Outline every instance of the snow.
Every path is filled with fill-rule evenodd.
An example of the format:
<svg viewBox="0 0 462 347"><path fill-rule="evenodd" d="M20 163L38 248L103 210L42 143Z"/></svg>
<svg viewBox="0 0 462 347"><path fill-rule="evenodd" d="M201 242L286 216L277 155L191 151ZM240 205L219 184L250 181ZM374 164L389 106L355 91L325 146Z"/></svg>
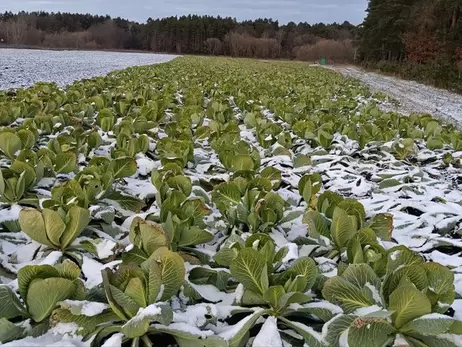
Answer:
<svg viewBox="0 0 462 347"><path fill-rule="evenodd" d="M378 290L375 286L368 282L365 285L365 287L369 289L372 294L374 300L377 304L382 303L382 299Z"/></svg>
<svg viewBox="0 0 462 347"><path fill-rule="evenodd" d="M113 241L108 239L105 239L95 245L97 250L98 258L100 259L104 259L113 256L114 252L113 251L117 244Z"/></svg>
<svg viewBox="0 0 462 347"><path fill-rule="evenodd" d="M162 283L159 290L158 294L156 298L156 303L158 300L159 302L162 297L165 289L165 285Z"/></svg>
<svg viewBox="0 0 462 347"><path fill-rule="evenodd" d="M349 329L347 329L340 335L339 342L339 347L350 347L348 341ZM354 347L353 345L352 347Z"/></svg>
<svg viewBox="0 0 462 347"><path fill-rule="evenodd" d="M157 193L157 189L154 186L150 181L145 179L125 178L127 185L122 187L125 193L135 196L141 199L152 197Z"/></svg>
<svg viewBox="0 0 462 347"><path fill-rule="evenodd" d="M462 266L462 259L461 254L449 255L443 253L439 251L435 250L430 254L429 258L433 261L441 264L450 268Z"/></svg>
<svg viewBox="0 0 462 347"><path fill-rule="evenodd" d="M219 334L220 337L227 341L231 340L245 325L248 322L256 315L260 313L258 312L262 310L261 308L260 310L255 312L255 313L248 316L243 319L234 325L230 326L229 329L228 329L224 331Z"/></svg>
<svg viewBox="0 0 462 347"><path fill-rule="evenodd" d="M270 152L281 145L277 144L265 150L255 138L255 130L240 124L241 138L253 144L262 156L262 167L271 166L281 171L283 184L277 192L289 205L283 216L306 210L306 203L302 202L297 187L300 178L305 174L314 172L322 174L324 185L321 191L328 190L357 199L365 206L368 219L377 213L392 213L394 220L393 242L379 241L387 250L399 243L424 254L427 260L440 262L454 271L456 292L462 296L462 242L457 235L462 224L462 191L459 183L460 169L454 166L442 166L442 155L452 153L454 157L462 157L462 151L456 153L448 147L442 150L430 151L422 140L416 144L416 162L397 161L390 152L395 140L384 143L375 142L360 150L358 143L340 134L335 134L333 147L328 150L313 148L302 139L296 139L297 144L291 152L292 158L302 153L312 158L314 164L294 169L290 156L271 156ZM172 298L171 305L174 311L174 325L162 328L176 329L208 337L214 333L230 340L248 320L250 316L230 327L226 321L238 307L244 294L244 286L240 283L235 290L220 291L213 285L187 283L208 302L194 305L183 293ZM105 264L97 260L112 258L114 248L128 250L132 248L127 235L131 222L136 215L142 218L159 217L159 208L155 202L138 214L118 208L112 227L122 230L116 238L108 237L94 222L88 230L95 239L91 241L97 249L97 257L82 250L82 270L88 290L102 283L101 269L115 267L122 262L118 260ZM292 261L302 256L313 256L322 275L328 277L337 276L337 258L331 260L325 256L332 246L328 238L320 237L317 244L296 246L295 239L307 236L307 226L302 223L303 216L279 225L269 232L278 249L287 248L288 252L279 271L288 268ZM62 252L52 252L32 241L22 233L1 233L0 260L5 269L14 273L26 264L54 264L62 260ZM195 164L188 163L185 173L193 182L193 195L210 197L210 192L199 186L199 181L228 181L232 176L223 170L217 155L206 140L195 143ZM157 191L150 181L150 172L162 165L158 157L138 154L136 158L138 170L136 174L117 184L116 190L144 199L154 197ZM228 222L210 202L213 213L205 218L207 229L215 235L214 241L194 248L205 255L213 256L223 243L228 247ZM254 346L272 345L285 346L277 330L277 320L272 317L265 319L260 317L257 324L264 324L253 341ZM59 336L65 343L82 343L65 336L73 334L76 327L68 324L55 327L41 340L31 340L31 343L52 345ZM76 313L93 316L103 311L107 304L67 300L59 304ZM292 309L321 308L336 314L343 314L342 308L324 301L290 305ZM369 289L377 305L357 310L357 314L364 315L382 312L380 293L370 282L364 286ZM71 174L42 180L37 191L41 195L48 196L52 187L75 175ZM89 155L110 155L110 151L115 145L115 134L99 132L106 143ZM17 219L21 207L14 205L0 210L0 222ZM157 139L167 136L163 128L151 129L150 152L154 152ZM134 319L141 319L160 313L156 304L139 311ZM288 131L290 126L278 119L268 110L261 109L262 114L270 121L279 124ZM323 325L323 336L303 324L299 327L322 341L329 323ZM121 346L122 334L115 334L106 342L105 347ZM456 318L462 319L462 300L458 299L453 303ZM399 184L389 188L380 188L380 182L390 178L397 180ZM91 206L92 216L97 220L107 207ZM357 96L358 104L371 105L374 99ZM16 289L18 282L1 276L1 280ZM340 346L348 346L347 332L341 335ZM68 134L72 129L68 128L49 136L54 139L60 134ZM182 101L182 91L176 91L175 97L180 105ZM446 254L443 246L452 246L457 249ZM252 234L238 231L244 241ZM240 111L234 104L235 116L241 120ZM397 260L401 250L391 254L392 260ZM186 263L187 274L194 267ZM298 335L292 330L287 330L288 335ZM362 110L358 108L351 113L360 114ZM80 153L81 167L86 166ZM417 214L408 212L411 208L417 210ZM170 109L167 117L174 117ZM157 299L162 297L163 289Z"/></svg>
<svg viewBox="0 0 462 347"><path fill-rule="evenodd" d="M239 283L237 287L236 286L235 295L235 300L237 304L240 304L242 299L244 295L245 289L243 284Z"/></svg>
<svg viewBox="0 0 462 347"><path fill-rule="evenodd" d="M310 308L315 308L324 309L328 310L334 314L338 314L343 313L343 312L342 308L338 306L327 301L320 301L318 302L313 302L305 304L301 307Z"/></svg>
<svg viewBox="0 0 462 347"><path fill-rule="evenodd" d="M462 321L462 299L456 299L452 305L452 309L453 308L455 312L454 314L454 318L460 321Z"/></svg>
<svg viewBox="0 0 462 347"><path fill-rule="evenodd" d="M213 335L213 332L209 330L202 330L188 324L184 323L172 323L168 326L166 326L154 324L154 328L158 327L160 328L167 329L176 330L194 335L204 339L208 337Z"/></svg>
<svg viewBox="0 0 462 347"><path fill-rule="evenodd" d="M429 319L434 320L441 319L448 320L452 320L453 318L449 316L437 313L430 313L432 314L427 314L416 318L416 320Z"/></svg>
<svg viewBox="0 0 462 347"><path fill-rule="evenodd" d="M91 317L97 315L101 313L109 307L108 305L104 303L86 301L67 300L60 302L60 306L69 310L74 315L83 315Z"/></svg>
<svg viewBox="0 0 462 347"><path fill-rule="evenodd" d="M162 312L161 307L159 307L157 303L149 305L145 308L140 308L137 313L127 324L133 321L139 321L145 319L149 319L153 317L154 316L161 315Z"/></svg>
<svg viewBox="0 0 462 347"><path fill-rule="evenodd" d="M115 334L114 334L104 342L104 344L100 347L119 347L122 345L122 341L124 336L125 335L121 333L117 333Z"/></svg>
<svg viewBox="0 0 462 347"><path fill-rule="evenodd" d="M185 323L197 327L203 327L207 323L207 319L205 316L209 315L216 316L217 310L215 305L207 304L196 304L198 305L188 306L184 312L174 312L174 316L173 321L179 323Z"/></svg>
<svg viewBox="0 0 462 347"><path fill-rule="evenodd" d="M255 338L253 342L252 347L282 347L282 341L278 329L277 324L277 320L274 316L269 316L261 328L260 331Z"/></svg>
<svg viewBox="0 0 462 347"><path fill-rule="evenodd" d="M58 251L53 251L45 258L41 261L39 265L54 265L58 263L61 259L63 255L62 252Z"/></svg>
<svg viewBox="0 0 462 347"><path fill-rule="evenodd" d="M85 276L88 279L85 283L86 288L90 289L98 285L102 282L102 277L101 273L102 267L103 265L95 260L90 258L86 256L83 256L82 271Z"/></svg>
<svg viewBox="0 0 462 347"><path fill-rule="evenodd" d="M353 312L354 315L361 316L365 316L376 312L383 311L383 308L376 305L371 305L373 306L359 308Z"/></svg>
<svg viewBox="0 0 462 347"><path fill-rule="evenodd" d="M0 80L0 90L11 88L27 87L38 81L47 82L55 82L60 86L64 86L72 83L77 80L99 76L103 76L115 70L123 69L127 67L141 65L148 65L165 62L175 58L174 55L151 54L145 53L128 53L93 51L58 51L38 50L16 49L2 49L2 53L0 56L0 66L9 69L2 69L2 77Z"/></svg>
<svg viewBox="0 0 462 347"><path fill-rule="evenodd" d="M146 157L142 157L137 159L138 174L142 176L146 176L151 175L152 170L158 167L159 164L151 159Z"/></svg>
<svg viewBox="0 0 462 347"><path fill-rule="evenodd" d="M288 252L284 258L282 260L283 263L287 263L292 260L296 259L299 257L298 250L298 246L294 243L289 243L284 247L288 248Z"/></svg>
<svg viewBox="0 0 462 347"><path fill-rule="evenodd" d="M13 341L8 343L2 344L2 346L7 347L42 347L44 346L49 347L90 347L90 341L82 342L82 337L74 336L73 332L77 330L78 326L73 323L59 323L45 334L36 338L32 337L27 337L23 339Z"/></svg>
<svg viewBox="0 0 462 347"><path fill-rule="evenodd" d="M211 302L217 303L222 302L225 304L232 304L234 300L234 295L222 292L216 287L212 285L197 285L190 282L189 281L189 285L194 289L205 299Z"/></svg>
<svg viewBox="0 0 462 347"><path fill-rule="evenodd" d="M0 223L7 221L11 221L18 220L19 218L19 213L22 209L21 206L15 204L10 207L11 208L1 209L0 212Z"/></svg>

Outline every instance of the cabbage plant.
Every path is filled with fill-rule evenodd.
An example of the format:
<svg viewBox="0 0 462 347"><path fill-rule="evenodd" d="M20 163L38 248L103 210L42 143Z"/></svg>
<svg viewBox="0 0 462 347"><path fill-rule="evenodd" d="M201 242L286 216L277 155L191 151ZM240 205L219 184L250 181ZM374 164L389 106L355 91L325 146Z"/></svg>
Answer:
<svg viewBox="0 0 462 347"><path fill-rule="evenodd" d="M54 319L61 322L74 322L80 326L79 334L83 336L84 340L91 340L91 346L100 346L114 334L121 334L123 343L130 341L132 346L154 346L156 339L155 335L163 333L163 329L168 327L173 319L173 311L167 301L177 294L183 284L185 276L185 269L183 260L179 254L170 251L165 247L158 247L149 259L138 265L120 265L118 270L102 269L103 286L108 308L93 316L87 316L70 308L63 307L56 310L53 314Z"/></svg>
<svg viewBox="0 0 462 347"><path fill-rule="evenodd" d="M368 264L351 264L340 275L327 280L322 291L323 296L332 303L340 305L344 312L332 320L326 327L327 339L330 345L339 346L341 338L347 340L350 346L386 346L406 343L410 346L457 346L462 334L462 323L444 314L454 301L455 291L453 283L454 275L448 268L436 263L425 263L422 257L399 245L389 253L386 274L382 280Z"/></svg>
<svg viewBox="0 0 462 347"><path fill-rule="evenodd" d="M53 266L49 265L29 265L25 266L18 271L19 299L11 287L4 285L0 285L0 296L3 300L0 310L0 342L4 343L13 340L21 338L28 335L38 336L44 333L49 327L49 323L48 319L59 302L67 299L82 300L85 295L85 290L82 281L79 279L80 271L79 267L70 261L64 261L64 263ZM26 329L25 325L17 323L21 320L30 319L32 322L32 329Z"/></svg>
<svg viewBox="0 0 462 347"><path fill-rule="evenodd" d="M73 242L80 234L90 222L90 214L88 210L77 206L72 206L67 212L59 208L57 211L45 208L41 211L33 209L22 209L19 215L19 223L22 231L27 234L30 238L39 243L50 248L58 249L64 251L71 247Z"/></svg>

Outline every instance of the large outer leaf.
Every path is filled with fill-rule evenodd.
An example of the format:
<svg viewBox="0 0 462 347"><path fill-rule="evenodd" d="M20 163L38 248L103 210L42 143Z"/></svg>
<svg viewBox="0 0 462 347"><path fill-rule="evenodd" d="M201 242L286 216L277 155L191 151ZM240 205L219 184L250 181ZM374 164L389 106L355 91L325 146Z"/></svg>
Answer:
<svg viewBox="0 0 462 347"><path fill-rule="evenodd" d="M130 157L122 157L114 160L110 163L109 168L112 172L113 176L114 179L118 179L131 176L135 174L137 170L137 165L135 159Z"/></svg>
<svg viewBox="0 0 462 347"><path fill-rule="evenodd" d="M306 325L299 322L291 321L285 318L280 317L281 322L282 322L287 326L292 329L297 333L302 336L306 344L311 347L325 347L326 345L321 334L317 332L312 328Z"/></svg>
<svg viewBox="0 0 462 347"><path fill-rule="evenodd" d="M10 158L14 158L16 152L20 151L22 147L22 143L20 137L13 133L9 132L4 132L0 133L0 148L3 152L4 154Z"/></svg>
<svg viewBox="0 0 462 347"><path fill-rule="evenodd" d="M90 212L86 209L84 209L78 206L72 206L69 210L66 217L66 228L64 232L60 241L62 249L67 248L84 229L88 225L90 221Z"/></svg>
<svg viewBox="0 0 462 347"><path fill-rule="evenodd" d="M303 223L308 224L308 234L312 237L316 238L321 235L330 238L331 234L328 225L328 220L322 215L316 211L309 211L304 214Z"/></svg>
<svg viewBox="0 0 462 347"><path fill-rule="evenodd" d="M123 309L115 299L113 295L112 287L114 287L110 284L109 277L112 273L110 269L106 268L101 271L102 275L103 285L106 296L106 299L110 306L112 310L119 318L120 319L124 321L128 321L131 317L130 317L125 313Z"/></svg>
<svg viewBox="0 0 462 347"><path fill-rule="evenodd" d="M197 245L205 243L212 241L214 236L210 233L197 227L194 226L189 228L185 228L181 233L178 242L178 247L184 247Z"/></svg>
<svg viewBox="0 0 462 347"><path fill-rule="evenodd" d="M399 329L412 320L431 312L431 304L426 295L421 292L411 283L407 281L403 281L398 287L390 296L390 300L389 309L394 312L391 317L395 327Z"/></svg>
<svg viewBox="0 0 462 347"><path fill-rule="evenodd" d="M129 236L130 241L137 247L144 251L150 256L153 252L159 248L168 246L168 241L167 236L161 225L149 222L142 219L137 216L132 222L130 229Z"/></svg>
<svg viewBox="0 0 462 347"><path fill-rule="evenodd" d="M426 334L433 335L443 334L448 333L450 329L454 322L453 318L445 315L432 313L432 314L425 315L411 321L404 325L400 330L402 332L413 332Z"/></svg>
<svg viewBox="0 0 462 347"><path fill-rule="evenodd" d="M269 288L265 292L263 296L264 300L274 309L276 309L276 310L280 308L279 305L280 300L283 296L285 293L284 287L280 285L276 286L273 286Z"/></svg>
<svg viewBox="0 0 462 347"><path fill-rule="evenodd" d="M136 315L140 307L128 294L126 294L121 290L113 285L109 284L108 289L110 293L111 301L110 301L108 296L108 301L112 309L119 315L120 309L128 319ZM118 308L114 309L114 303Z"/></svg>
<svg viewBox="0 0 462 347"><path fill-rule="evenodd" d="M220 211L223 212L229 208L235 206L240 202L241 198L241 194L239 188L235 183L231 182L227 182L221 184L214 188L212 195L212 200Z"/></svg>
<svg viewBox="0 0 462 347"><path fill-rule="evenodd" d="M343 273L341 277L353 284L358 288L363 288L369 284L375 287L379 292L381 284L380 279L369 265L365 264L350 264L347 269Z"/></svg>
<svg viewBox="0 0 462 347"><path fill-rule="evenodd" d="M60 239L63 233L66 228L65 224L57 212L49 209L44 209L42 213L43 218L45 225L47 237L56 247L60 247Z"/></svg>
<svg viewBox="0 0 462 347"><path fill-rule="evenodd" d="M134 277L132 278L131 278L126 287L124 292L141 307L147 307L146 296L145 283L138 277Z"/></svg>
<svg viewBox="0 0 462 347"><path fill-rule="evenodd" d="M448 335L433 336L429 335L419 334L413 334L412 338L408 337L406 338L414 343L412 347L416 346L417 347L462 347L460 336ZM413 338L417 338L417 340L413 339ZM419 346L417 342L421 344Z"/></svg>
<svg viewBox="0 0 462 347"><path fill-rule="evenodd" d="M338 207L344 210L347 214L351 216L355 216L357 219L358 224L358 228L361 228L366 216L365 208L364 207L359 201L352 199L344 199L343 201L339 202Z"/></svg>
<svg viewBox="0 0 462 347"><path fill-rule="evenodd" d="M266 168L262 170L261 175L263 177L269 179L272 185L273 189L278 189L280 185L282 180L281 175L281 171L273 167L266 167Z"/></svg>
<svg viewBox="0 0 462 347"><path fill-rule="evenodd" d="M24 328L17 326L14 324L10 322L5 318L0 318L0 343L6 343L15 340L21 339L26 333Z"/></svg>
<svg viewBox="0 0 462 347"><path fill-rule="evenodd" d="M21 268L18 272L18 282L19 290L21 298L25 301L27 296L27 293L29 285L33 279L42 278L56 277L60 277L59 271L54 267L50 265L29 265Z"/></svg>
<svg viewBox="0 0 462 347"><path fill-rule="evenodd" d="M357 317L352 323L349 329L348 338L348 342L350 346L384 347L394 340L395 330L385 319L370 317Z"/></svg>
<svg viewBox="0 0 462 347"><path fill-rule="evenodd" d="M230 266L231 273L236 280L243 284L248 289L257 293L264 294L268 287L265 288L265 281L261 279L266 276L266 283L268 276L264 272L267 268L265 259L260 252L252 248L244 248L239 253L235 260Z"/></svg>
<svg viewBox="0 0 462 347"><path fill-rule="evenodd" d="M74 171L77 165L77 158L75 153L71 152L63 152L65 153L60 153L56 155L55 162L55 170L57 174L64 174L69 173Z"/></svg>
<svg viewBox="0 0 462 347"><path fill-rule="evenodd" d="M373 288L370 288L367 284L377 289L379 282L378 278L370 267L365 264L351 264L344 272L341 277L339 276L334 277L327 280L322 291L323 297L333 303L339 304L345 311L347 313L353 313L357 308L368 307L378 303L374 299Z"/></svg>
<svg viewBox="0 0 462 347"><path fill-rule="evenodd" d="M163 294L160 299L160 301L164 301L169 300L172 296L176 294L183 284L185 277L185 269L184 262L181 256L178 254L170 251L166 248L160 248L154 252L152 259L158 262L161 269L161 278L164 290L163 289Z"/></svg>
<svg viewBox="0 0 462 347"><path fill-rule="evenodd" d="M313 259L308 257L301 257L294 262L290 269L294 276L302 275L301 276L305 277L306 281L306 286L303 291L311 289L315 282L318 274L318 269Z"/></svg>
<svg viewBox="0 0 462 347"><path fill-rule="evenodd" d="M14 318L20 316L27 316L27 312L16 295L11 288L5 285L0 285L0 302L2 303L0 306L0 316L7 319Z"/></svg>
<svg viewBox="0 0 462 347"><path fill-rule="evenodd" d="M348 215L342 208L336 207L333 214L333 218L331 226L331 232L332 238L339 249L345 246L351 238L353 238L356 233L352 222Z"/></svg>
<svg viewBox="0 0 462 347"><path fill-rule="evenodd" d="M16 159L10 167L11 168L9 169L18 174L23 174L21 173L25 172L25 184L26 190L32 188L35 183L37 178L36 174L36 170L30 165L24 162L17 160Z"/></svg>
<svg viewBox="0 0 462 347"><path fill-rule="evenodd" d="M423 265L424 270L425 269L428 281L428 286L429 288L426 293L432 303L433 311L436 311L440 313L445 313L450 305L454 302L455 296L454 273L446 267L437 263L430 262Z"/></svg>
<svg viewBox="0 0 462 347"><path fill-rule="evenodd" d="M369 223L368 228L372 229L378 237L383 240L390 241L392 236L393 228L393 215L388 213L381 213L383 214L378 214L373 217Z"/></svg>
<svg viewBox="0 0 462 347"><path fill-rule="evenodd" d="M147 301L148 305L153 304L158 300L158 296L161 290L162 282L161 272L161 268L155 260L149 260L142 265L142 266L146 273L147 283Z"/></svg>
<svg viewBox="0 0 462 347"><path fill-rule="evenodd" d="M422 291L428 287L428 282L426 274L424 267L420 265L415 264L408 266L404 266L396 270L390 275L386 277L383 285L383 289L384 297L388 298L393 291L397 288L400 282L404 278L406 278L412 282L418 289Z"/></svg>
<svg viewBox="0 0 462 347"><path fill-rule="evenodd" d="M340 339L341 335L347 331L350 327L353 322L357 317L352 315L344 315L340 314L332 319L329 323L324 325L323 330L323 335L325 335L326 340L329 346L336 347L340 347Z"/></svg>
<svg viewBox="0 0 462 347"><path fill-rule="evenodd" d="M200 198L193 198L185 201L181 207L181 212L180 217L183 219L193 218L196 225L203 220L203 217L211 214L211 211L206 205Z"/></svg>
<svg viewBox="0 0 462 347"><path fill-rule="evenodd" d="M123 209L139 213L141 210L145 205L145 203L139 199L128 195L121 194L121 193L117 191L113 191L108 195L106 197L107 200L112 201L116 203Z"/></svg>
<svg viewBox="0 0 462 347"><path fill-rule="evenodd" d="M19 214L19 223L22 231L26 233L30 238L39 243L53 248L53 244L48 240L45 227L45 223L42 214L38 210L26 209L22 209Z"/></svg>
<svg viewBox="0 0 462 347"><path fill-rule="evenodd" d="M387 273L389 274L396 270L405 266L420 264L424 263L424 260L421 255L408 249L407 247L403 246L394 247L388 251L388 256Z"/></svg>
<svg viewBox="0 0 462 347"><path fill-rule="evenodd" d="M192 191L192 187L191 180L190 178L182 175L177 175L173 177L170 177L167 181L168 186L172 188L177 189L183 193L188 198Z"/></svg>
<svg viewBox="0 0 462 347"><path fill-rule="evenodd" d="M252 158L248 155L236 155L232 157L231 162L231 169L236 172L243 171L252 171L254 168L254 162Z"/></svg>
<svg viewBox="0 0 462 347"><path fill-rule="evenodd" d="M26 299L29 313L35 322L41 322L50 315L58 302L72 298L72 296L75 291L75 284L70 280L62 278L55 278L39 279L40 278L31 280L28 289Z"/></svg>

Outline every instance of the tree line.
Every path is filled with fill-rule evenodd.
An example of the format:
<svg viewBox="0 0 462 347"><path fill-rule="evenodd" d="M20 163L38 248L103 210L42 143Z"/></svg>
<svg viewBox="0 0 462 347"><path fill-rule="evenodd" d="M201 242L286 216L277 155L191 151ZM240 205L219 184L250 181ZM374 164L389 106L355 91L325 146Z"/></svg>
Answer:
<svg viewBox="0 0 462 347"><path fill-rule="evenodd" d="M415 79L431 82L438 85L462 91L462 0L369 0L366 20L357 28L358 39L358 57L364 65Z"/></svg>
<svg viewBox="0 0 462 347"><path fill-rule="evenodd" d="M7 12L0 15L0 38L4 44L60 48L93 49L116 49L145 50L181 54L203 54L228 55L242 57L299 59L312 60L319 59L321 53L331 60L338 61L348 61L354 56L352 42L357 27L348 22L327 24L290 23L283 25L271 19L258 19L251 21L238 21L234 18L191 15L158 19L149 18L145 23L139 23L120 18L83 14L35 12L25 12L15 13Z"/></svg>

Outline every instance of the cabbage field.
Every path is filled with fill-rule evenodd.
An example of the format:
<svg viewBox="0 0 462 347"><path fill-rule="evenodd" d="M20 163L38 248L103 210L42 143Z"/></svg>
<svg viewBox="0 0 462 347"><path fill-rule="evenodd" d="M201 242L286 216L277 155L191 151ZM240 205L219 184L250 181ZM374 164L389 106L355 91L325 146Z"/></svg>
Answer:
<svg viewBox="0 0 462 347"><path fill-rule="evenodd" d="M0 91L0 209L0 341L7 346L63 346L298 347L382 347L386 346L433 347L462 346L462 132L429 115L386 113L381 107L391 102L385 95L372 94L366 87L335 72L301 63L218 58L182 57L162 65L127 68L102 77L79 81L62 89L52 84L39 83L29 89Z"/></svg>

